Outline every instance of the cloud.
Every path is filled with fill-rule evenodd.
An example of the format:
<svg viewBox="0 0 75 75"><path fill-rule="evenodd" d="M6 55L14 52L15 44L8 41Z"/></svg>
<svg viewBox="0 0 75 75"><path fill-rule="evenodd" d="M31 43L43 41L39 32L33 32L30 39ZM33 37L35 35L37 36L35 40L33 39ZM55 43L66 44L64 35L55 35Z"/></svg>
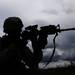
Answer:
<svg viewBox="0 0 75 75"><path fill-rule="evenodd" d="M73 49L69 51L68 50L64 51L66 50L61 50L57 48L55 52L55 54L52 60L53 61L65 60L70 61L75 61L75 53ZM50 57L52 53L53 49L52 47L51 49L49 48L45 49L43 51L43 58L41 62L46 62L50 60Z"/></svg>
<svg viewBox="0 0 75 75"><path fill-rule="evenodd" d="M2 11L1 15L0 16L3 15L1 16L5 16L2 18L5 18L9 16L20 16L22 19L25 25L26 22L28 25L28 22L31 23L36 20L40 20L45 21L51 24L58 24L59 23L63 26L64 25L65 27L67 23L68 26L68 22L70 22L74 20L74 14L72 14L74 13L70 14L70 16L64 13L68 10L70 12L71 9L72 13L75 8L74 7L75 3L74 0L68 0L70 1L64 0L59 1L61 0L31 0L33 1L29 0L18 0L20 1L16 0L8 0L4 1L6 0L1 0L0 3L0 7L1 7L0 11ZM72 19L71 17L72 15Z"/></svg>
<svg viewBox="0 0 75 75"><path fill-rule="evenodd" d="M58 12L56 10L52 9L53 10L43 10L43 13L47 13L53 15L58 15Z"/></svg>
<svg viewBox="0 0 75 75"><path fill-rule="evenodd" d="M60 59L65 60L71 61L75 61L75 52L72 48L70 51L66 50L67 51L63 51L63 53L61 57L60 58Z"/></svg>
<svg viewBox="0 0 75 75"><path fill-rule="evenodd" d="M0 27L2 32L2 28L5 17L6 19L9 16L17 16L21 18L25 27L29 25L38 24L39 24L39 26L47 25L52 24L56 24L54 25L60 24L62 29L63 28L75 27L75 0L18 0L20 1L16 0L0 0ZM75 49L75 31L71 32L64 32L60 33L56 40L56 47L60 49L61 50L68 50L69 53L71 51L69 50ZM47 48L53 48L52 38L54 37L49 36L48 39L48 43ZM3 33L1 32L0 34L2 35Z"/></svg>
<svg viewBox="0 0 75 75"><path fill-rule="evenodd" d="M70 14L75 13L75 6L74 8L75 4L75 0L63 0L62 4L63 10L66 14Z"/></svg>
<svg viewBox="0 0 75 75"><path fill-rule="evenodd" d="M4 34L2 30L0 28L0 36L1 38Z"/></svg>
<svg viewBox="0 0 75 75"><path fill-rule="evenodd" d="M47 48L43 50L43 57L42 61L45 62L46 62L50 60L50 56L52 55L53 49L54 48ZM64 52L58 49L56 49L54 56L52 61L56 61L60 60L60 59Z"/></svg>
<svg viewBox="0 0 75 75"><path fill-rule="evenodd" d="M75 60L75 31L68 31L68 32L63 32L59 34L59 36L56 38L56 50L57 50L56 52L57 52L57 54L55 53L55 56L54 58L53 61L57 61L57 60L69 60L70 62L72 60L74 61ZM49 49L50 48L50 49L53 48L53 45L52 45L53 43L51 43L51 41L52 39L49 37L49 39L48 39L49 41L48 40L49 43L47 48ZM49 58L52 52L49 52L47 51L48 54L46 54L47 56L45 57L46 60L49 60L47 58ZM62 51L63 52L62 55L60 55L61 53L60 51ZM50 40L51 39L51 40ZM50 51L50 50L49 51Z"/></svg>
<svg viewBox="0 0 75 75"><path fill-rule="evenodd" d="M63 32L65 33L61 34L57 37L57 41L56 42L58 43L57 47L60 47L58 48L68 50L75 49L75 31L69 31L67 32Z"/></svg>

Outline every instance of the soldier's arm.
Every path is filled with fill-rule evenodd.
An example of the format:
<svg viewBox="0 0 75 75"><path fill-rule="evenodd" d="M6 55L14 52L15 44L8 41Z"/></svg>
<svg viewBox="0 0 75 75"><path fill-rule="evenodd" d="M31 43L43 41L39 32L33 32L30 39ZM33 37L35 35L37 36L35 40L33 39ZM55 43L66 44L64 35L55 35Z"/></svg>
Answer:
<svg viewBox="0 0 75 75"><path fill-rule="evenodd" d="M47 44L47 39L48 35L44 34L40 34L42 35L39 35L38 42L38 46L42 49L44 49Z"/></svg>

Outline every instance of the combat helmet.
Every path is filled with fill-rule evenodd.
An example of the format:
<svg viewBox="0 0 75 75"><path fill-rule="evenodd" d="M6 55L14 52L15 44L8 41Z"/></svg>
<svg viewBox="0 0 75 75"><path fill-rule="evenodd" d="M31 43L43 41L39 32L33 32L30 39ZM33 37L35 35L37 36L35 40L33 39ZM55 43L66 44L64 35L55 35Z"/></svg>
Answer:
<svg viewBox="0 0 75 75"><path fill-rule="evenodd" d="M23 24L20 18L18 17L9 17L5 19L4 24L3 26L4 30L5 33L9 33L20 32L23 26Z"/></svg>

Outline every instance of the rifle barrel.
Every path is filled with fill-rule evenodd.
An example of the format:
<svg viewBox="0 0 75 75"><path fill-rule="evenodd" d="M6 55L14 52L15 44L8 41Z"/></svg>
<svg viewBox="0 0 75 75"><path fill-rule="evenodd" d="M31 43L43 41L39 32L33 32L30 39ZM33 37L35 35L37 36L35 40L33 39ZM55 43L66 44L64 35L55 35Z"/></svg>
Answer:
<svg viewBox="0 0 75 75"><path fill-rule="evenodd" d="M75 28L69 28L65 29L60 29L60 32L63 31L75 30Z"/></svg>

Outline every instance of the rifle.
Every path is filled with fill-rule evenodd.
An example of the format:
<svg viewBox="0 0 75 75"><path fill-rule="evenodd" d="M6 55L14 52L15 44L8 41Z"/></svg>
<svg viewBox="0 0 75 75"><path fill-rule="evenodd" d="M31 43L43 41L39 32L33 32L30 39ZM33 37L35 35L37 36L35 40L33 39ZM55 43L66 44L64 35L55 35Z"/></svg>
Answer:
<svg viewBox="0 0 75 75"><path fill-rule="evenodd" d="M41 31L40 29L41 35L43 33L49 35L55 35L53 39L54 48L51 56L49 59L49 60L43 68L45 68L51 61L52 63L53 55L54 57L56 47L55 40L58 35L58 33L65 31L75 30L75 28L70 28L64 29L60 29L60 25L58 24L57 26L53 25L46 26L40 27Z"/></svg>
<svg viewBox="0 0 75 75"><path fill-rule="evenodd" d="M60 25L58 24L57 26L53 25L46 26L40 27L41 30L39 31L43 32L48 35L51 35L62 32L62 31L66 31L75 30L75 28L70 28L64 29L60 29Z"/></svg>
<svg viewBox="0 0 75 75"><path fill-rule="evenodd" d="M53 52L51 56L49 61L48 61L44 67L46 67L49 63L50 62L51 62L55 53L56 46L55 41L55 40L58 35L58 33L65 31L75 30L75 28L70 28L64 29L60 29L60 24L56 25L58 26L53 25L45 26L40 27L40 30L37 29L38 25L29 26L25 28L25 29L22 33L22 38L25 39L31 39L32 37L30 36L34 36L35 39L37 37L35 36L40 36L51 35L55 35L53 39L53 41L54 47Z"/></svg>

